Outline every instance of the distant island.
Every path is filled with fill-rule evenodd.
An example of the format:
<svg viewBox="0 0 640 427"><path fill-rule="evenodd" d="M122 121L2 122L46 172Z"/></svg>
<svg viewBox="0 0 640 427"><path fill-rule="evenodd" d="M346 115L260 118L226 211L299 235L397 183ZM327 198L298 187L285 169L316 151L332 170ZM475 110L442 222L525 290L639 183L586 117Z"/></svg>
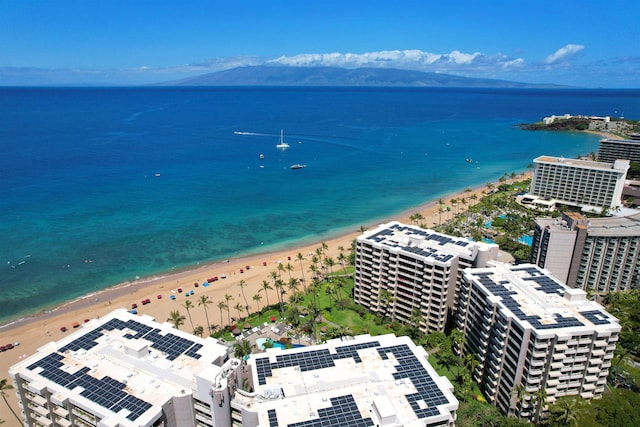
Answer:
<svg viewBox="0 0 640 427"><path fill-rule="evenodd" d="M322 87L456 87L465 88L569 88L565 86L551 84L532 84L502 80L473 78L444 74L397 69L371 68L363 68L349 69L337 67L305 67L283 66L267 66L263 65L242 67L211 73L185 79L170 81L155 85L166 86L299 86Z"/></svg>

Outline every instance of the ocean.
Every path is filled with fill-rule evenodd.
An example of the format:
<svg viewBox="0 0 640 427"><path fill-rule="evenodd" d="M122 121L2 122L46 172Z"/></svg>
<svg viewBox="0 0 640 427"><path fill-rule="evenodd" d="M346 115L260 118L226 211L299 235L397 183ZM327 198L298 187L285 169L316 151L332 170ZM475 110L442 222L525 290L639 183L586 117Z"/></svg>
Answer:
<svg viewBox="0 0 640 427"><path fill-rule="evenodd" d="M640 117L640 90L591 90L316 88L0 88L0 321L7 321L122 282L184 269L196 265L318 241L374 223L444 194L498 180L504 173L523 172L537 155L575 156L597 151L599 137L591 134L523 131L516 124L537 121L550 114L574 114ZM282 129L289 149L276 149ZM302 169L291 170L291 164L307 165Z"/></svg>

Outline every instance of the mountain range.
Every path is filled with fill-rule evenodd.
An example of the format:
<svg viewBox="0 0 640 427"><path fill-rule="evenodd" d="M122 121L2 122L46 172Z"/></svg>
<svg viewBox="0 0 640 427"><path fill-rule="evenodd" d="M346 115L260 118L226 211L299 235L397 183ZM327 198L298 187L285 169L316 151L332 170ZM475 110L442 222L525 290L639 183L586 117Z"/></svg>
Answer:
<svg viewBox="0 0 640 427"><path fill-rule="evenodd" d="M551 84L534 84L502 80L464 77L446 74L397 69L381 68L363 68L349 69L337 67L302 67L261 65L235 68L180 80L169 81L159 84L163 86L341 86L364 87L454 87L477 88L566 88L567 86Z"/></svg>

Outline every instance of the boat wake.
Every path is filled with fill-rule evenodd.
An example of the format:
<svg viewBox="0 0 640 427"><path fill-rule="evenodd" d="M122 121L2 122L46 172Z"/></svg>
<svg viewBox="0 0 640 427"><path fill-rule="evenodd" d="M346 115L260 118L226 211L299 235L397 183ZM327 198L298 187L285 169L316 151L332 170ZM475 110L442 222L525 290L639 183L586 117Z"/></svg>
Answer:
<svg viewBox="0 0 640 427"><path fill-rule="evenodd" d="M270 135L262 133L251 132L243 131L234 131L234 134L238 135L242 135L259 136L273 136L271 135Z"/></svg>

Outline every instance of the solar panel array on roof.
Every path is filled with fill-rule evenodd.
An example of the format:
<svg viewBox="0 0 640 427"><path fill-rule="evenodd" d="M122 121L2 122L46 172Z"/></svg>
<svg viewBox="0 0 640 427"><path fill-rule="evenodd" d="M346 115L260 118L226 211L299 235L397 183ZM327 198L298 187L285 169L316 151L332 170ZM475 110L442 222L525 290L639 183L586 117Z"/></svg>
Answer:
<svg viewBox="0 0 640 427"><path fill-rule="evenodd" d="M289 427L340 427L346 426L353 427L361 427L374 426L373 422L370 417L363 418L352 395L346 395L337 397L330 398L331 406L327 408L322 408L318 409L318 418L290 424L286 425Z"/></svg>
<svg viewBox="0 0 640 427"><path fill-rule="evenodd" d="M278 354L276 363L270 363L268 357L256 358L256 368L259 384L266 385L266 377L271 375L272 369L281 368L287 366L300 366L301 371L305 370L318 369L334 365L333 360L351 357L358 363L362 362L357 352L362 349L369 348L375 348L381 359L388 360L391 353L397 362L393 376L395 380L409 379L417 391L405 396L416 416L420 419L441 414L437 406L449 403L447 398L409 347L405 344L395 346L381 347L378 341L373 341L337 347L335 355L324 349L291 354L289 358ZM352 394L331 398L331 407L318 409L318 417L307 421L287 425L290 427L351 426L373 426L371 418L362 418ZM268 411L270 426L278 425L275 409Z"/></svg>
<svg viewBox="0 0 640 427"><path fill-rule="evenodd" d="M394 346L379 348L377 350L382 359L388 359L388 352L393 354L398 363L395 367L396 371L393 376L397 380L408 378L416 389L416 393L405 395L417 418L421 419L434 416L440 413L438 406L446 404L450 402L411 350L406 344Z"/></svg>
<svg viewBox="0 0 640 427"><path fill-rule="evenodd" d="M504 287L511 282L504 280L495 283L491 273L477 273L473 275L491 294L501 297L502 304L521 320L529 322L533 328L543 330L550 329L574 327L584 325L575 317L565 317L560 314L553 314L553 323L542 323L539 315L528 315L522 311L520 304L511 296L517 294L517 292ZM540 271L532 267L525 268L514 268L513 271L524 271L534 275L523 279L535 281L543 291L547 293L558 293L558 289L564 293L561 287L554 281L546 276L541 274ZM543 278L550 280L553 284L546 282ZM543 285L546 289L542 289Z"/></svg>
<svg viewBox="0 0 640 427"><path fill-rule="evenodd" d="M196 353L202 346L201 344L195 344L190 340L171 333L161 334L161 329L152 327L133 320L129 320L125 322L119 319L113 319L103 325L101 329L111 330L115 329L122 330L129 329L136 333L127 333L122 336L128 339L135 339L142 338L152 342L152 347L165 353L167 360L174 360L183 354L196 359L202 357Z"/></svg>
<svg viewBox="0 0 640 427"><path fill-rule="evenodd" d="M596 310L590 311L584 311L579 313L596 325L603 325L612 323L609 317L604 313L600 311Z"/></svg>
<svg viewBox="0 0 640 427"><path fill-rule="evenodd" d="M444 246L451 242L455 245L462 247L466 247L471 243L464 239L460 239L432 232L418 228L411 227L398 224L393 224L388 227L367 238L378 243L382 242L387 239L387 237L392 236L396 233L402 233L408 236L412 235L421 237L426 241L432 241L440 246ZM395 247L396 245L389 242L386 243L390 246Z"/></svg>
<svg viewBox="0 0 640 427"><path fill-rule="evenodd" d="M276 356L276 363L270 363L267 357L256 359L256 369L258 377L258 385L266 385L266 377L272 375L272 370L282 368L295 366L299 367L302 372L315 370L335 366L333 361L351 357L360 364L361 360L357 353L358 350L366 348L376 347L380 345L378 341L362 343L352 345L342 346L337 349L334 355L327 349L323 349L299 352L281 354Z"/></svg>
<svg viewBox="0 0 640 427"><path fill-rule="evenodd" d="M42 368L40 375L69 390L81 387L80 395L105 408L117 413L124 408L130 412L126 418L132 421L136 419L150 408L151 404L131 395L124 391L126 385L110 377L106 376L100 379L88 375L90 368L84 367L72 374L61 369L64 364L61 360L65 357L57 353L51 353L30 365L27 369L32 370Z"/></svg>
<svg viewBox="0 0 640 427"><path fill-rule="evenodd" d="M92 330L87 333L76 339L70 343L60 348L59 352L64 352L68 350L75 351L80 349L89 350L93 347L97 345L97 339L102 336L102 332L97 330Z"/></svg>
<svg viewBox="0 0 640 427"><path fill-rule="evenodd" d="M384 229L380 231L371 236L368 237L369 240L372 240L378 243L386 239L386 237L391 235L394 233L390 230L388 229Z"/></svg>
<svg viewBox="0 0 640 427"><path fill-rule="evenodd" d="M549 277L544 275L533 275L535 276L527 277L523 278L523 280L535 282L538 286L536 288L548 294L556 294L560 296L564 296L565 291L558 283Z"/></svg>
<svg viewBox="0 0 640 427"><path fill-rule="evenodd" d="M278 422L277 418L276 411L275 409L270 409L267 411L269 422L269 426L272 427L278 427Z"/></svg>
<svg viewBox="0 0 640 427"><path fill-rule="evenodd" d="M59 353L50 353L28 367L31 370L43 368L39 375L65 388L72 390L77 387L84 388L79 394L97 404L115 412L125 409L129 411L127 418L133 421L153 405L123 391L126 385L110 377L98 379L89 375L90 368L84 367L74 373L70 373L62 369L64 356L60 354L68 351L89 350L97 345L97 340L103 335L104 331L121 330L127 330L134 331L123 334L123 338L130 339L142 338L151 341L151 346L165 353L168 360L173 360L183 354L197 360L202 356L197 353L203 346L190 340L171 333L161 334L161 330L131 319L126 321L119 319L111 319L100 327L87 332L59 349Z"/></svg>

